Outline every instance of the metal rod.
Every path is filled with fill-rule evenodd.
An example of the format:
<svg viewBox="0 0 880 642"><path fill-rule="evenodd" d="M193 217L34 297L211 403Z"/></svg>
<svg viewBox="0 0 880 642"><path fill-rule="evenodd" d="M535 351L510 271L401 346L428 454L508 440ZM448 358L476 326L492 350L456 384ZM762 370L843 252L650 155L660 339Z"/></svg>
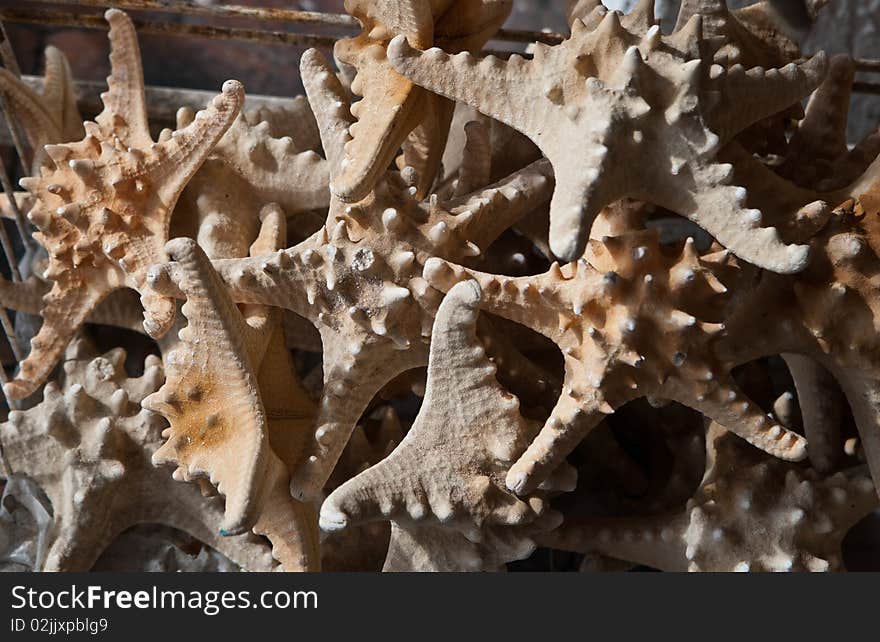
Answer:
<svg viewBox="0 0 880 642"><path fill-rule="evenodd" d="M221 4L215 5L204 5L178 0L106 0L35 0L38 2L55 5L73 5L102 8L111 6L122 9L164 12L170 12L183 15L201 15L219 18L249 18L257 20L295 24L309 24L356 29L360 28L358 21L350 15L318 12ZM523 43L542 42L555 45L565 39L566 35L547 31L500 29L493 40Z"/></svg>
<svg viewBox="0 0 880 642"><path fill-rule="evenodd" d="M0 183L4 192L9 200L10 205L19 234L26 249L33 249L33 242L26 220L14 197L14 187L10 179L1 155L0 157ZM9 265L13 272L13 278L17 272L17 266Z"/></svg>
<svg viewBox="0 0 880 642"><path fill-rule="evenodd" d="M874 59L870 59L854 58L853 61L857 71L870 72L880 72L880 60Z"/></svg>
<svg viewBox="0 0 880 642"><path fill-rule="evenodd" d="M880 84L876 83L858 82L854 82L852 86L853 92L860 93L875 95L880 95Z"/></svg>
<svg viewBox="0 0 880 642"><path fill-rule="evenodd" d="M2 328L15 358L17 362L21 362L26 355L23 355L14 331L14 327L9 318L6 308L0 306L0 325Z"/></svg>
<svg viewBox="0 0 880 642"><path fill-rule="evenodd" d="M284 32L171 23L134 19L133 23L140 33L180 36L191 36L211 38L222 38L268 44L331 48L337 39L333 37ZM66 12L52 12L22 9L1 9L0 20L25 23L107 30L108 26L101 15L91 14L73 14Z"/></svg>

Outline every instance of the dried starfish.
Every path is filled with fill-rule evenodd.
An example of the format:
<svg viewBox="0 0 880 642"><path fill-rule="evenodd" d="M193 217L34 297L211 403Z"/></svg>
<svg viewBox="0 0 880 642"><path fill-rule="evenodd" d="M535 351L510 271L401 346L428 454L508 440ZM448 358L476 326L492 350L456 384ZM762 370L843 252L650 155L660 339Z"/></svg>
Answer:
<svg viewBox="0 0 880 642"><path fill-rule="evenodd" d="M112 71L108 79L109 91L101 96L105 107L93 123L85 123L87 138L75 143L48 146L44 149L55 166L43 166L40 177L22 178L21 184L37 199L28 217L41 231L33 236L49 253L49 265L45 275L55 283L44 299L42 330L31 340L31 351L15 379L3 386L11 399L25 398L44 382L73 335L98 303L114 290L127 286L139 291L145 311L144 329L152 336L161 336L169 329L175 315L175 302L145 289L146 269L164 258L162 247L167 239L170 216L181 190L234 119L243 101L243 89L238 81L225 82L223 91L193 123L162 143L153 143L148 130L139 50L133 24L123 12L111 9L104 14L110 24L111 62Z"/></svg>
<svg viewBox="0 0 880 642"><path fill-rule="evenodd" d="M579 261L560 268L556 263L543 275L513 278L469 270L438 259L428 260L423 275L433 286L446 291L459 280L475 278L484 291L484 309L529 327L552 340L562 350L565 363L564 389L541 433L507 475L508 487L520 494L538 486L604 417L631 400L648 396L680 402L727 426L749 442L775 456L797 460L806 456L804 439L772 422L763 411L741 393L730 375L730 366L713 355L711 345L723 330L727 287L720 281L729 258L728 253L699 257L690 238L677 256L666 256L660 248L656 231L647 231L590 242L589 252Z"/></svg>
<svg viewBox="0 0 880 642"><path fill-rule="evenodd" d="M503 483L507 468L539 430L539 424L522 418L517 399L498 384L493 367L476 335L476 322L481 295L475 281L453 286L438 310L434 327L425 398L416 422L396 449L387 458L337 488L321 506L321 528L332 531L365 521L391 519L392 538L385 570L492 570L507 562L527 557L535 547L528 534L558 526L559 518L539 495L521 499L508 492ZM546 485L545 490L570 490L574 485L573 469L562 469L556 479Z"/></svg>
<svg viewBox="0 0 880 642"><path fill-rule="evenodd" d="M363 200L388 167L407 135L413 132L409 144L405 146L404 164L415 169L418 196L425 197L432 184L440 164L454 106L451 102L417 87L394 71L386 57L386 49L391 37L401 33L417 47L428 47L436 42L450 51L479 50L502 24L509 13L513 3L508 0L385 0L381 2L346 0L344 8L363 25L359 36L338 41L334 49L335 56L342 62L355 68L357 73L352 83L352 92L364 98L351 108L358 121L351 126L351 140L347 143L345 162L334 175L331 189L335 196L348 203Z"/></svg>
<svg viewBox="0 0 880 642"><path fill-rule="evenodd" d="M213 262L235 301L280 306L308 319L319 330L323 343L324 389L316 423L315 441L294 475L291 488L298 498L317 498L358 420L375 394L398 374L427 364L427 345L440 296L419 277L425 261L434 255L461 261L476 256L511 224L549 198L551 187L548 164L541 161L483 190L442 202L435 198L419 201L394 172L387 173L366 200L348 206L333 197L326 225L304 242L271 256ZM318 118L327 157L334 167L342 156L347 127L345 95L341 85L319 53L312 50L303 55L302 76ZM161 287L174 266L165 266L150 274L157 287Z"/></svg>
<svg viewBox="0 0 880 642"><path fill-rule="evenodd" d="M252 570L270 570L273 564L268 547L252 535L225 539L216 534L222 517L222 505L203 497L196 487L172 482L167 468L157 468L149 461L162 442L161 433L166 425L161 416L140 408L142 399L159 387L163 375L160 361L148 356L142 378L128 378L124 370L125 351L119 348L93 359L82 342L75 342L69 349L61 385L51 382L45 388L42 402L27 411L12 411L7 422L1 425L3 449L13 471L29 475L44 489L52 504L54 514L46 558L41 569L47 571L88 571L101 552L123 531L138 523L161 523L184 531L217 549L244 568Z"/></svg>
<svg viewBox="0 0 880 642"><path fill-rule="evenodd" d="M848 530L878 507L878 499L869 477L857 470L824 478L814 470L786 463L745 446L717 424L710 426L707 444L709 466L700 487L683 510L651 517L589 520L566 523L556 532L542 536L542 544L567 550L592 551L669 571L814 571L843 570L841 543Z"/></svg>
<svg viewBox="0 0 880 642"><path fill-rule="evenodd" d="M166 356L167 379L163 388L143 401L144 407L162 413L170 422L166 443L154 455L155 462L177 464L176 478L207 477L226 498L226 511L221 534L236 534L252 527L256 534L266 535L273 544L273 553L286 570L317 570L320 563L314 509L292 499L289 492L289 469L301 451L314 411L304 392L296 383L283 342L280 310L251 305L239 312L201 248L190 239L174 239L165 248L179 267L177 285L187 298L181 310L189 324L179 332L180 341ZM283 215L277 206L263 209L263 229L251 252L264 255L284 244L286 233Z"/></svg>
<svg viewBox="0 0 880 642"><path fill-rule="evenodd" d="M775 228L761 227L761 212L745 207L746 190L732 183L732 167L724 160L723 148L733 137L750 125L793 105L819 84L825 72L825 56L821 53L805 62L770 70L720 66L710 61L699 13L670 36L663 36L645 11L622 17L609 11L593 31L576 19L571 37L556 47L536 44L534 61L515 56L505 62L491 56L479 61L468 53L451 56L436 48L421 53L400 36L393 39L387 54L394 67L413 82L443 95L464 102L528 135L541 149L554 166L557 184L551 207L550 247L561 260L576 261L584 250L593 221L604 206L625 196L654 203L694 221L741 258L776 272L797 272L807 264L807 246L784 246Z"/></svg>
<svg viewBox="0 0 880 642"><path fill-rule="evenodd" d="M45 49L46 66L41 95L32 89L7 69L0 67L0 89L3 93L12 118L24 133L34 156L32 173L36 174L42 163L47 161L43 149L45 145L80 140L84 134L83 124L77 107L75 87L68 62L63 53L52 45Z"/></svg>

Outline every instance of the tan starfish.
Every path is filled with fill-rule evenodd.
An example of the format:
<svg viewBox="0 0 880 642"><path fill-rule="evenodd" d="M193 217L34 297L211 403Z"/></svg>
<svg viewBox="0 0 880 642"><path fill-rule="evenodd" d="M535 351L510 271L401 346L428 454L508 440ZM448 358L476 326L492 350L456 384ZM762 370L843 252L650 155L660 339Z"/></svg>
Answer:
<svg viewBox="0 0 880 642"><path fill-rule="evenodd" d="M243 568L256 571L274 568L269 548L252 535L224 538L217 533L223 516L222 504L204 497L195 486L172 482L169 468L155 468L150 459L162 443L161 433L167 425L161 416L141 408L141 400L160 386L163 376L161 363L154 357L146 358L144 376L130 379L124 371L125 351L119 348L93 359L87 346L78 340L69 349L60 386L52 381L45 387L42 402L27 411L11 411L7 422L0 426L4 453L13 471L33 478L48 495L54 512L46 557L40 568L45 571L88 571L104 549L126 529L140 523L165 524L181 530L214 547Z"/></svg>
<svg viewBox="0 0 880 642"><path fill-rule="evenodd" d="M667 256L659 245L656 232L649 231L591 241L588 253L580 261L560 267L555 263L548 272L535 276L512 278L473 271L433 258L425 264L424 277L434 286L446 291L459 280L476 278L484 292L484 309L541 332L561 348L565 362L564 389L543 429L507 475L508 487L518 493L528 492L542 482L605 416L633 399L647 397L675 400L725 425L751 443L773 455L796 460L805 457L805 440L770 420L761 409L743 395L730 375L731 366L715 357L711 345L723 331L728 288L718 278L730 281L736 277L727 253L700 257L689 238L677 256Z"/></svg>
<svg viewBox="0 0 880 642"><path fill-rule="evenodd" d="M394 67L413 82L443 95L464 102L528 135L553 163L557 184L551 208L550 245L555 255L570 262L579 258L587 241L592 223L604 206L625 196L650 202L693 220L741 258L777 272L798 271L807 264L807 246L784 246L775 228L761 227L761 212L746 206L747 191L732 181L732 166L724 161L723 146L746 127L799 101L818 85L825 72L825 55L820 53L807 61L778 69L724 67L711 61L699 13L670 36L664 36L643 11L628 17L609 11L594 29L575 19L571 37L556 47L536 44L534 61L515 56L506 62L490 56L480 60L467 53L451 56L436 48L422 53L400 36L393 39L387 54Z"/></svg>
<svg viewBox="0 0 880 642"><path fill-rule="evenodd" d="M392 537L385 570L493 570L507 562L527 557L535 547L528 534L557 526L559 520L539 494L521 500L504 488L505 471L539 430L539 423L526 420L519 413L519 401L496 382L495 370L476 335L476 322L481 295L476 282L471 281L453 286L440 306L435 321L425 397L418 418L399 446L385 459L337 488L321 506L321 528L332 531L365 521L391 519ZM574 470L563 468L545 489L570 490L574 485Z"/></svg>
<svg viewBox="0 0 880 642"><path fill-rule="evenodd" d="M320 564L315 510L290 498L289 470L300 453L314 414L313 406L297 382L284 345L279 310L261 306L248 306L239 313L202 249L191 239L174 239L165 248L178 265L177 285L187 297L181 311L189 323L179 333L180 341L166 356L167 379L162 389L144 400L144 406L164 415L170 422L166 443L154 454L154 462L177 464L176 478L207 477L227 499L222 534L237 534L249 528L268 537L285 570L317 570ZM269 206L263 210L263 229L251 252L263 256L286 241L286 228L280 208Z"/></svg>
<svg viewBox="0 0 880 642"><path fill-rule="evenodd" d="M157 337L167 332L174 318L174 302L145 289L146 268L164 259L163 246L168 237L169 220L179 193L234 119L243 101L243 89L238 81L225 82L223 91L195 121L164 142L154 143L148 131L140 58L134 27L123 12L111 9L105 14L110 26L112 72L108 79L109 91L101 96L105 107L93 123L85 123L87 138L75 143L48 146L44 149L53 164L42 167L40 176L22 179L21 184L37 199L28 217L41 230L33 236L49 252L49 266L44 276L54 281L52 290L44 297L42 330L31 341L31 351L15 379L4 386L7 395L14 399L26 397L44 382L71 338L97 304L117 288L130 287L138 291L145 310L144 326L148 333Z"/></svg>

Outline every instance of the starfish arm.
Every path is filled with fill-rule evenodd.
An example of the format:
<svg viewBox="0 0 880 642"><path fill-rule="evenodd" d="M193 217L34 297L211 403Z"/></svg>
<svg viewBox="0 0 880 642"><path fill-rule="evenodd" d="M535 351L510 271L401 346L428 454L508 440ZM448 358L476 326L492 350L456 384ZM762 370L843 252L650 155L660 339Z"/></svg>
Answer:
<svg viewBox="0 0 880 642"><path fill-rule="evenodd" d="M34 91L8 70L0 67L0 91L2 91L11 112L11 116L24 132L28 142L35 154L39 154L46 144L62 142L62 134L59 123L53 116L46 106L43 99Z"/></svg>
<svg viewBox="0 0 880 642"><path fill-rule="evenodd" d="M555 305L555 301L546 299L544 295L554 295L553 278L549 272L535 277L507 277L468 269L438 258L431 258L426 262L423 272L423 276L431 286L447 293L456 283L470 279L476 280L482 291L483 308L493 313L530 328L554 340L560 338L557 331L559 315ZM559 296L565 297L560 291Z"/></svg>
<svg viewBox="0 0 880 642"><path fill-rule="evenodd" d="M166 383L161 389L143 401L144 407L164 415L171 423L166 442L153 456L154 463L175 462L185 475L207 475L226 498L226 512L222 532L236 534L251 526L257 518L272 454L268 442L265 415L244 342L245 324L239 311L229 299L224 287L201 249L190 239L177 239L168 243L166 250L180 265L180 288L188 295L182 311L189 323L181 332L179 345L166 359Z"/></svg>
<svg viewBox="0 0 880 642"><path fill-rule="evenodd" d="M801 461L807 457L807 442L804 438L780 425L742 392L731 378L724 377L715 388L702 395L695 395L691 386L671 384L665 387L663 395L696 410L769 455L787 461Z"/></svg>
<svg viewBox="0 0 880 642"><path fill-rule="evenodd" d="M424 199L432 189L441 167L443 156L447 142L455 108L455 103L435 94L431 94L425 98L426 107L422 121L410 133L403 144L403 155L397 159L397 166L403 171L411 171L415 173L416 199Z"/></svg>
<svg viewBox="0 0 880 642"><path fill-rule="evenodd" d="M708 119L711 127L725 143L755 122L774 115L808 96L824 79L827 69L827 57L824 52L819 52L803 63L791 63L780 69L765 70L759 67L747 70L740 65L735 65L713 81L713 85L724 97L723 103L717 104Z"/></svg>
<svg viewBox="0 0 880 642"><path fill-rule="evenodd" d="M564 465L565 459L584 437L592 431L608 414L606 405L583 399L579 399L565 392L570 386L572 382L566 372L566 381L563 386L563 390L547 421L527 449L507 473L506 482L508 488L519 496L532 491L548 479L559 467Z"/></svg>
<svg viewBox="0 0 880 642"><path fill-rule="evenodd" d="M353 344L350 337L343 337L331 328L319 326L323 345L324 388L315 424L316 430L313 440L307 445L305 456L295 469L291 479L291 492L296 499L305 500L317 498L333 470L356 424L371 401L384 385L407 370L424 365L423 350L415 349L404 351L396 350L391 342L386 341L376 344L359 344L357 338Z"/></svg>
<svg viewBox="0 0 880 642"><path fill-rule="evenodd" d="M180 130L173 132L171 138L163 142L146 146L155 156L146 164L145 173L156 181L159 198L167 207L169 217L180 193L232 124L239 112L244 101L244 92L241 82L230 80L223 83L222 93L214 98L205 109L197 113L192 123Z"/></svg>
<svg viewBox="0 0 880 642"><path fill-rule="evenodd" d="M880 441L880 382L868 376L860 376L836 372L837 378L850 405L863 446L870 472L876 488L880 488Z"/></svg>
<svg viewBox="0 0 880 642"><path fill-rule="evenodd" d="M482 249L486 249L504 232L519 221L522 217L533 213L550 198L553 189L552 168L547 160L539 160L494 184L464 196L455 198L444 205L457 216L469 211L473 216L464 226L463 236Z"/></svg>
<svg viewBox="0 0 880 642"><path fill-rule="evenodd" d="M670 196L670 201L664 205L688 218L715 237L718 241L736 255L757 266L771 271L786 274L798 272L806 267L809 257L809 245L787 245L783 243L775 227L761 227L761 211L746 206L747 189L729 184L733 167L728 164L712 164L693 173L690 188Z"/></svg>
<svg viewBox="0 0 880 642"><path fill-rule="evenodd" d="M350 100L347 93L325 58L317 49L309 49L303 54L300 64L301 75L308 99L317 120L322 145L327 159L334 172L341 167L345 154L345 146L351 139L349 129L354 121L350 111Z"/></svg>
<svg viewBox="0 0 880 642"><path fill-rule="evenodd" d="M844 400L839 386L832 376L818 363L809 357L793 354L784 354L783 357L791 375L796 389L805 436L808 442L807 449L810 462L815 469L826 473L833 471L842 453L841 425Z"/></svg>
<svg viewBox="0 0 880 642"><path fill-rule="evenodd" d="M476 120L470 121L464 125L465 141L454 189L454 196L464 196L481 188L490 182L492 158L492 151L489 124L483 120Z"/></svg>
<svg viewBox="0 0 880 642"><path fill-rule="evenodd" d="M467 52L450 56L437 47L425 52L412 48L405 37L399 36L391 41L388 50L388 57L395 69L417 85L451 99L471 105L483 113L507 124L532 137L539 132L538 128L542 123L535 122L535 116L529 106L542 97L536 88L540 86L540 80L534 77L531 63L519 56L514 55L506 62L492 56L480 59Z"/></svg>
<svg viewBox="0 0 880 642"><path fill-rule="evenodd" d="M44 102L51 113L56 114L57 119L61 126L62 139L58 142L81 139L84 134L82 119L77 106L77 98L75 85L67 58L59 49L50 45L45 50L46 69L44 79L42 94Z"/></svg>
<svg viewBox="0 0 880 642"><path fill-rule="evenodd" d="M105 13L105 18L111 27L109 31L111 75L107 77L108 91L100 95L105 108L96 118L96 122L107 131L121 131L116 120L122 119L126 126L124 130L125 142L129 147L145 149L153 142L149 132L141 57L136 33L133 23L125 13L116 9L108 9Z"/></svg>
<svg viewBox="0 0 880 642"><path fill-rule="evenodd" d="M845 155L848 151L846 133L852 85L855 73L855 66L852 58L847 55L835 55L829 62L828 75L822 83L811 96L807 105L804 118L800 122L791 139L786 161L795 168L806 159L822 159L830 161Z"/></svg>
<svg viewBox="0 0 880 642"><path fill-rule="evenodd" d="M61 277L65 279L63 285L56 281L52 288L44 297L41 312L43 323L39 332L31 341L31 351L21 365L16 378L4 385L4 390L11 399L22 399L30 395L45 382L58 362L67 346L94 309L109 293L108 288L84 282L78 282L66 277Z"/></svg>
<svg viewBox="0 0 880 642"><path fill-rule="evenodd" d="M43 298L48 292L50 286L33 275L22 282L11 282L0 276L0 305L7 309L34 315L40 314Z"/></svg>
<svg viewBox="0 0 880 642"><path fill-rule="evenodd" d="M596 518L587 520L571 521L567 520L556 530L538 537L540 546L561 550L583 553L598 553L613 558L628 561L666 572L683 572L687 570L684 535L687 527L687 515L678 512L664 515L617 518Z"/></svg>

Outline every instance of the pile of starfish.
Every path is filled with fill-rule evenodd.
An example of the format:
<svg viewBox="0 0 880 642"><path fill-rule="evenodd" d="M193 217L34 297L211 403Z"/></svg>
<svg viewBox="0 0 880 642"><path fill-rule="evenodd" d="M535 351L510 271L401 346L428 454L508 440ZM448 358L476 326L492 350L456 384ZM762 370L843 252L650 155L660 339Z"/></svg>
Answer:
<svg viewBox="0 0 880 642"><path fill-rule="evenodd" d="M111 73L100 114L83 123L67 59L49 48L42 93L0 69L0 92L34 156L20 191L0 202L5 217L26 211L33 238L17 267L23 279L0 281L0 304L14 312L20 362L7 357L4 392L12 407L0 432L7 489L39 488L0 511L0 561L41 570L90 570L121 536L142 524L160 524L193 537L242 570L478 571L511 569L546 550L571 552L582 570L646 567L675 571L845 571L844 540L880 503L880 133L848 146L847 115L856 66L849 56L803 55L767 1L734 11L722 0L684 0L675 26L657 24L652 0L643 0L625 16L593 0L568 2L570 34L557 45L538 43L504 59L482 52L512 10L512 0L345 0L362 31L335 44L333 64L314 48L301 55L300 72L306 94L276 108L247 109L243 84L231 79L201 112L180 108L173 131L149 120L136 29L123 11L108 10Z"/></svg>

